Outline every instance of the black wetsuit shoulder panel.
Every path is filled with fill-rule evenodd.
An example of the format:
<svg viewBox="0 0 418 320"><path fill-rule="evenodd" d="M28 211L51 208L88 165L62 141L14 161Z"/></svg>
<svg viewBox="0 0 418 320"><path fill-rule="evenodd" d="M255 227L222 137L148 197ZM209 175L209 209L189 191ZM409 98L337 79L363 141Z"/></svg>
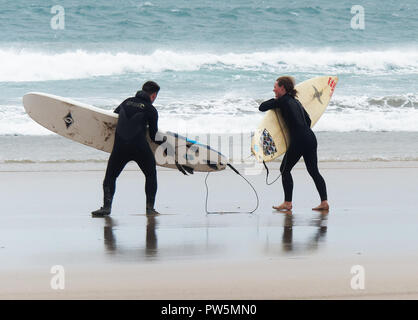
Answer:
<svg viewBox="0 0 418 320"><path fill-rule="evenodd" d="M143 141L146 136L146 129L148 124L150 137L154 142L155 136L158 130L158 112L152 104L148 96L140 90L135 97L128 98L117 107L114 112L119 114L118 124L116 130L117 135L127 142L131 143L137 141Z"/></svg>

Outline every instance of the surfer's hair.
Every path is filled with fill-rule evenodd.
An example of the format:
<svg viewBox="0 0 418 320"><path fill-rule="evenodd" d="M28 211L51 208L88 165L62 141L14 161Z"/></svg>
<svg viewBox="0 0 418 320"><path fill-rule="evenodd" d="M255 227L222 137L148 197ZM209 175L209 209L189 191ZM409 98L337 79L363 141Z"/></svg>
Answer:
<svg viewBox="0 0 418 320"><path fill-rule="evenodd" d="M150 95L156 93L158 93L160 89L160 87L156 82L152 81L148 81L144 83L141 90Z"/></svg>
<svg viewBox="0 0 418 320"><path fill-rule="evenodd" d="M296 97L298 93L296 89L294 88L295 86L295 81L293 77L289 76L282 76L277 79L278 86L284 86L285 89L287 93L294 97Z"/></svg>

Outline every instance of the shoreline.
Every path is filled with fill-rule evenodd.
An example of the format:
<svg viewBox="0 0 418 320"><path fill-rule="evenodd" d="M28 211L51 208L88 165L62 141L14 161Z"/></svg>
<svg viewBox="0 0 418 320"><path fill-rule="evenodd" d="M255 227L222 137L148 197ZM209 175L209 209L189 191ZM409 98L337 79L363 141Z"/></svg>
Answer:
<svg viewBox="0 0 418 320"><path fill-rule="evenodd" d="M318 162L369 162L418 161L418 132L348 132L344 133L334 132L315 132L318 142ZM75 142L57 135L39 136L0 136L0 146L3 151L0 157L0 165L18 163L60 163L77 162L99 163L107 161L109 154ZM204 134L197 137L190 135L193 139L210 146L223 154L233 163L246 162L251 156L250 148L251 138L250 132L240 134L214 134L215 139L207 141L208 137Z"/></svg>
<svg viewBox="0 0 418 320"><path fill-rule="evenodd" d="M105 172L107 164L107 160L90 162L83 161L55 162L57 161L34 162L29 163L25 161L24 162L16 161L8 162L4 163L0 162L0 173L39 172L101 172ZM413 160L393 161L380 161L318 161L319 169L335 170L344 169L377 169L389 168L409 169L418 168L418 161ZM258 174L265 175L266 171L263 165L255 161L249 161L245 162L232 162L232 165L245 175L253 175ZM271 172L278 172L281 164L281 159L267 163L268 167ZM137 165L133 163L129 163L124 170L128 172L139 172ZM303 158L295 165L294 170L306 170ZM157 172L176 172L176 170L163 167L157 166ZM221 171L211 173L216 175L229 170L229 168ZM205 174L205 172L195 172L194 175Z"/></svg>

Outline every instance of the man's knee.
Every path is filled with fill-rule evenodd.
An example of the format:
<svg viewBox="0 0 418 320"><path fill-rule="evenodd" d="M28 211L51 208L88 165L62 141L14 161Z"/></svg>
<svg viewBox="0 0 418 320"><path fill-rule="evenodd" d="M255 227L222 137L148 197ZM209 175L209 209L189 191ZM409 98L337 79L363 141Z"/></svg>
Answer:
<svg viewBox="0 0 418 320"><path fill-rule="evenodd" d="M116 178L113 179L108 177L104 179L103 184L103 188L113 187L111 186L115 185L116 179Z"/></svg>
<svg viewBox="0 0 418 320"><path fill-rule="evenodd" d="M319 172L318 167L314 166L309 166L308 165L307 170L310 176L314 178L315 177L319 175L320 175Z"/></svg>
<svg viewBox="0 0 418 320"><path fill-rule="evenodd" d="M156 179L157 174L156 169L156 167L152 165L145 167L143 171L144 176L148 179Z"/></svg>
<svg viewBox="0 0 418 320"><path fill-rule="evenodd" d="M291 170L290 170L288 166L282 164L280 168L280 171L282 175L289 175Z"/></svg>
<svg viewBox="0 0 418 320"><path fill-rule="evenodd" d="M280 167L280 172L283 174L286 170L286 168L285 161L283 160Z"/></svg>

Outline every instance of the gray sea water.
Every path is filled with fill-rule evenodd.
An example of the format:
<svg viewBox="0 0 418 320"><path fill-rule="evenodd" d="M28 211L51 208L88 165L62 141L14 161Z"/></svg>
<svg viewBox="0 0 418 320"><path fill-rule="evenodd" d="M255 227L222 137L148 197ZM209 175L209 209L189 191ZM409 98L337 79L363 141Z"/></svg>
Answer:
<svg viewBox="0 0 418 320"><path fill-rule="evenodd" d="M156 103L160 116L160 128L164 130L249 136L263 116L257 109L259 102L272 97L273 80L284 73L294 76L298 82L320 75L338 75L340 80L328 109L314 128L320 144L320 161L418 160L418 47L415 41L418 37L417 2L413 0L399 1L360 1L364 12L364 29L355 29L357 12L352 13L353 2L305 1L288 2L251 0L211 1L207 0L185 1L91 1L8 1L0 0L0 159L1 163L64 161L104 161L107 155L56 137L30 119L22 108L22 96L29 91L39 91L69 97L110 111L127 97L133 95L144 81L152 79L158 82L162 89Z"/></svg>

